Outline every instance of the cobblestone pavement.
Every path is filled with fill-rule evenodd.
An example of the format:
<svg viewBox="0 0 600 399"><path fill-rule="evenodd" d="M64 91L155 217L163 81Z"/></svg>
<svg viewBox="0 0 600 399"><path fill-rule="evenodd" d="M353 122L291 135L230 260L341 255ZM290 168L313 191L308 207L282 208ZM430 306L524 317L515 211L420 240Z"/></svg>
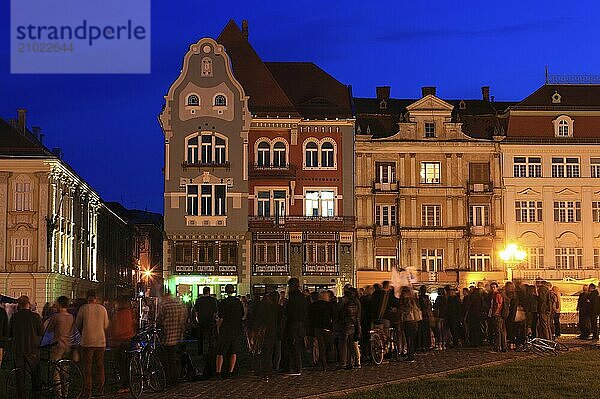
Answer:
<svg viewBox="0 0 600 399"><path fill-rule="evenodd" d="M319 371L308 369L300 376L292 377L277 375L271 378L268 382L254 376L239 376L223 381L213 380L184 383L159 394L144 394L143 398L154 399L191 398L247 398L258 399L264 397L291 398L322 397L330 396L336 392L360 389L416 378L457 371L467 368L498 364L524 358L533 355L516 352L502 353L491 353L488 348L472 349L462 348L443 351L434 351L418 355L416 363L390 362L377 366L366 364L362 369L347 370ZM584 343L571 339L563 340L570 346L591 346L590 340ZM122 399L129 397L125 395L117 398Z"/></svg>

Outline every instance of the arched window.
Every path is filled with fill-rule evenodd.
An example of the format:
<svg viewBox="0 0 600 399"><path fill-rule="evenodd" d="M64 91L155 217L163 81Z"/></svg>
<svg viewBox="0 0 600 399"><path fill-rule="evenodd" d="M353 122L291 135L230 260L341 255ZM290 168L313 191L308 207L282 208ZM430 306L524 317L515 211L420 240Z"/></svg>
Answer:
<svg viewBox="0 0 600 399"><path fill-rule="evenodd" d="M227 104L226 97L223 95L217 95L214 100L214 106L226 106Z"/></svg>
<svg viewBox="0 0 600 399"><path fill-rule="evenodd" d="M194 164L198 162L198 136L196 136L187 140L187 162L191 164Z"/></svg>
<svg viewBox="0 0 600 399"><path fill-rule="evenodd" d="M286 148L285 143L284 143L280 141L274 144L273 149L273 166L275 167L284 168L286 165Z"/></svg>
<svg viewBox="0 0 600 399"><path fill-rule="evenodd" d="M306 167L318 167L318 147L317 143L313 142L308 142L305 147L305 161Z"/></svg>
<svg viewBox="0 0 600 399"><path fill-rule="evenodd" d="M263 167L267 167L270 166L270 144L266 141L261 141L258 146L257 161L257 166Z"/></svg>
<svg viewBox="0 0 600 399"><path fill-rule="evenodd" d="M563 119L559 121L558 126L558 131L557 136L560 137L566 137L570 136L570 132L569 125L568 121Z"/></svg>
<svg viewBox="0 0 600 399"><path fill-rule="evenodd" d="M207 57L206 57L202 59L202 67L201 76L212 76L212 62L211 58Z"/></svg>
<svg viewBox="0 0 600 399"><path fill-rule="evenodd" d="M199 98L197 95L193 94L192 94L187 97L187 105L190 106L199 106Z"/></svg>
<svg viewBox="0 0 600 399"><path fill-rule="evenodd" d="M321 147L321 166L324 167L333 167L334 165L334 147L332 143L330 142L324 142Z"/></svg>

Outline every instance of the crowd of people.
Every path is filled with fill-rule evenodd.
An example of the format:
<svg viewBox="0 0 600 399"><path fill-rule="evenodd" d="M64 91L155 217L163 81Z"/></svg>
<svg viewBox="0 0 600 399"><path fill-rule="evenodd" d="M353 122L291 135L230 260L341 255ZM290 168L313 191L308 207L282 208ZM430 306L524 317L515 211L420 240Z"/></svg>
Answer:
<svg viewBox="0 0 600 399"><path fill-rule="evenodd" d="M558 288L543 280L531 285L508 281L501 290L497 283L480 283L460 291L448 285L431 294L425 284L416 291L410 286L392 287L389 281L358 289L346 284L340 297L330 290L317 291L301 290L298 279L290 278L287 291L271 291L261 297L237 296L233 284L225 287L225 298L219 301L207 286L193 305L186 306L179 299L166 294L153 309L145 301L136 302L127 297L101 302L93 291L88 292L86 300L71 301L64 296L45 306L41 316L32 311L27 296L19 297L16 312L9 317L0 307L0 335L12 338L12 349L16 366L23 366L26 361L32 369L33 385L38 384L39 354L42 341L51 341L50 359L69 358L80 363L84 376L84 397L90 397L93 392L102 394L105 386L105 354L108 346L113 353L121 378L121 389L127 389L128 351L137 330L155 321L161 330L162 361L168 385L176 383L181 377L191 379L232 377L237 371L237 356L246 350L252 354L253 370L268 379L274 372L300 376L304 367L349 369L358 368L370 357L370 333L376 327L385 332L394 327L398 358L413 363L420 352L466 346L475 347L490 345L492 351L504 352L516 349L525 342L527 335L553 340L560 335L561 294ZM600 310L600 298L593 283L579 296L580 338L598 337L597 323ZM196 340L204 366L202 371L196 369L182 342L188 330Z"/></svg>

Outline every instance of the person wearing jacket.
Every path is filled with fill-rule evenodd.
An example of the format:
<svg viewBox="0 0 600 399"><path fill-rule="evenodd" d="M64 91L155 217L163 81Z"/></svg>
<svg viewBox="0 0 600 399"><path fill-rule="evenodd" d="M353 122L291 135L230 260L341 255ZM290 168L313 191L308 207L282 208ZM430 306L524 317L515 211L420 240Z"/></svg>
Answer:
<svg viewBox="0 0 600 399"><path fill-rule="evenodd" d="M419 321L422 321L421 311L414 297L411 287L406 286L401 289L399 304L399 311L402 322L403 329L406 340L407 357L404 359L409 362L415 362L416 342Z"/></svg>
<svg viewBox="0 0 600 399"><path fill-rule="evenodd" d="M550 291L547 282L543 281L544 282L539 282L538 291L538 314L537 333L537 337L544 339L551 339L552 335L550 325L551 304Z"/></svg>
<svg viewBox="0 0 600 399"><path fill-rule="evenodd" d="M481 326L482 322L482 317L484 306L484 298L482 292L474 286L471 286L467 302L465 306L465 317L468 327L469 346L473 347L477 347L481 346L483 342L483 338Z"/></svg>
<svg viewBox="0 0 600 399"><path fill-rule="evenodd" d="M351 353L355 352L355 348L354 344L356 336L360 336L360 327L361 329L360 316L361 312L360 303L354 289L350 287L345 289L340 306L339 324L340 328L339 340L340 366L348 370L353 368ZM360 357L360 354L353 353L356 356Z"/></svg>
<svg viewBox="0 0 600 399"><path fill-rule="evenodd" d="M590 323L592 336L592 340L598 340L599 337L598 332L598 317L600 314L600 297L595 284L591 283L589 286L590 315Z"/></svg>
<svg viewBox="0 0 600 399"><path fill-rule="evenodd" d="M288 352L289 370L289 375L301 375L302 357L302 353L304 349L304 338L306 334L306 330L308 303L306 299L299 288L299 280L296 278L290 278L288 282L288 300L284 312L286 320L285 325L285 338Z"/></svg>
<svg viewBox="0 0 600 399"><path fill-rule="evenodd" d="M335 317L334 308L329 301L329 295L325 290L319 293L319 299L308 306L308 315L310 323L314 331L318 346L318 362L324 372L327 368L327 349L331 343L333 331L333 321Z"/></svg>
<svg viewBox="0 0 600 399"><path fill-rule="evenodd" d="M552 286L550 293L551 295L551 309L552 321L551 321L553 337L556 338L561 336L560 316L561 312L561 295L560 290L558 286Z"/></svg>
<svg viewBox="0 0 600 399"><path fill-rule="evenodd" d="M578 325L580 333L578 337L580 339L588 339L590 332L590 305L588 287L587 285L584 285L580 294L578 298L577 306L578 316Z"/></svg>
<svg viewBox="0 0 600 399"><path fill-rule="evenodd" d="M432 345L431 336L431 329L430 325L433 315L431 302L427 294L427 289L425 285L422 285L419 290L418 303L419 308L422 314L422 320L418 323L417 346L420 350L429 351Z"/></svg>
<svg viewBox="0 0 600 399"><path fill-rule="evenodd" d="M494 350L498 352L506 352L506 333L504 325L504 320L502 316L504 306L508 306L504 302L504 296L499 292L497 283L494 282L490 284L490 297L491 299L488 317L491 322L494 346Z"/></svg>

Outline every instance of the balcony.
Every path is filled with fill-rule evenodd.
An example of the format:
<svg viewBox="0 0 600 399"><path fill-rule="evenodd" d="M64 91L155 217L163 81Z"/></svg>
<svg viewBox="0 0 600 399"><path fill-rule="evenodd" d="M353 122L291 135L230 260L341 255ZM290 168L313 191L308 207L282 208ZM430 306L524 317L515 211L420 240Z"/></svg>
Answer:
<svg viewBox="0 0 600 399"><path fill-rule="evenodd" d="M296 165L289 165L282 166L249 164L249 177L252 178L275 179L295 179L296 175Z"/></svg>
<svg viewBox="0 0 600 399"><path fill-rule="evenodd" d="M483 183L473 183L469 182L468 185L468 193L471 194L489 194L493 193L493 189L494 189L493 185L491 182Z"/></svg>
<svg viewBox="0 0 600 399"><path fill-rule="evenodd" d="M289 264L253 264L252 269L252 275L284 275L286 276L290 274Z"/></svg>
<svg viewBox="0 0 600 399"><path fill-rule="evenodd" d="M391 236L396 234L397 230L395 225L376 225L375 228L375 235L380 236Z"/></svg>
<svg viewBox="0 0 600 399"><path fill-rule="evenodd" d="M184 170L188 168L224 168L228 170L230 169L230 162L228 161L218 163L216 162L211 162L207 163L201 162L190 162L184 161L181 165Z"/></svg>
<svg viewBox="0 0 600 399"><path fill-rule="evenodd" d="M493 226L471 226L469 227L470 231L471 236L482 236L493 235L494 231Z"/></svg>
<svg viewBox="0 0 600 399"><path fill-rule="evenodd" d="M248 225L251 230L271 229L301 230L334 231L345 231L354 229L355 218L343 216L325 217L293 216L275 217L249 216L248 221Z"/></svg>
<svg viewBox="0 0 600 399"><path fill-rule="evenodd" d="M237 265L207 264L187 264L183 265L175 265L175 273L188 274L218 275L237 275Z"/></svg>
<svg viewBox="0 0 600 399"><path fill-rule="evenodd" d="M398 189L398 182L394 181L395 182L381 182L375 181L373 184L373 191L376 192L390 192L397 191Z"/></svg>

